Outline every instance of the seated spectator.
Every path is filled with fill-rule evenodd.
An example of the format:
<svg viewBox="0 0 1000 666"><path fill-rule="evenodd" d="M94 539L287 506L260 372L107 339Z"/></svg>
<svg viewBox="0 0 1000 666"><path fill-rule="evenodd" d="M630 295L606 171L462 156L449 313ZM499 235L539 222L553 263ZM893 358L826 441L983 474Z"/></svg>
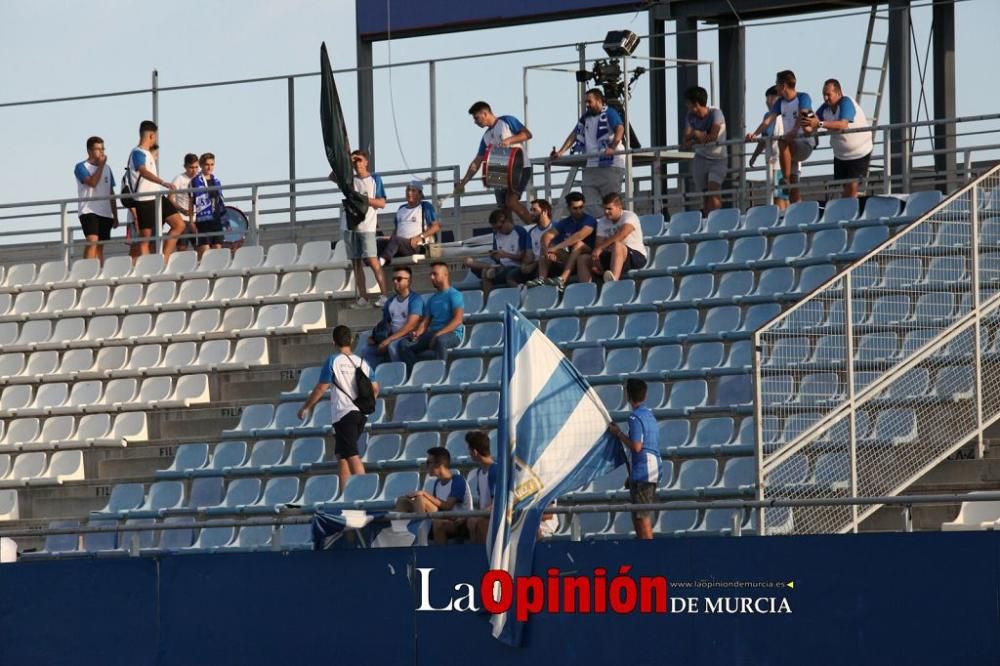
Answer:
<svg viewBox="0 0 1000 666"><path fill-rule="evenodd" d="M873 145L872 134L868 132L856 132L844 134L844 130L871 126L864 112L854 99L844 95L838 79L829 79L824 83L823 94L824 102L813 117L804 119L805 131L811 133L821 129L830 130L830 142L834 155L834 180L851 180L843 184L843 198L854 198L858 196L858 181L867 177Z"/></svg>
<svg viewBox="0 0 1000 666"><path fill-rule="evenodd" d="M395 510L402 512L421 512L425 513L461 510L471 511L473 507L472 494L465 479L460 472L450 469L451 458L447 449L443 447L433 447L427 450L427 474L435 479L431 492L419 490L397 499ZM434 518L431 523L434 544L446 545L451 537L465 538L468 534L465 518Z"/></svg>
<svg viewBox="0 0 1000 666"><path fill-rule="evenodd" d="M783 134L776 134L782 138L778 142L778 157L785 182L792 186L798 183L801 165L811 154L815 146L815 140L804 133L801 121L813 115L811 97L806 93L796 93L796 77L791 70L784 70L777 73L775 87L778 94L778 100L759 126L751 133L747 135L747 141L753 141L763 134L769 125L778 118L782 119ZM789 187L789 202L795 203L801 200L799 188Z"/></svg>
<svg viewBox="0 0 1000 666"><path fill-rule="evenodd" d="M426 299L424 314L416 328L409 333L409 340L400 346L399 353L400 357L411 370L419 354L430 350L436 359L445 360L447 356L447 350L461 344L464 334L464 299L461 293L450 285L450 276L448 266L442 262L435 262L431 264L430 280L436 292Z"/></svg>
<svg viewBox="0 0 1000 666"><path fill-rule="evenodd" d="M186 223L184 234L191 238L179 238L177 248L180 252L196 245L196 230L193 205L193 197L187 192L179 191L168 194L168 198L184 219ZM199 157L193 153L189 153L184 156L183 171L172 182L176 190L187 190L191 188L191 182L198 173L199 165Z"/></svg>
<svg viewBox="0 0 1000 666"><path fill-rule="evenodd" d="M534 224L527 229L529 240L529 247L525 252L518 272L512 280L517 284L522 284L535 281L538 276L539 260L542 253L541 241L544 234L553 229L551 218L552 208L548 201L537 199L530 203L530 210Z"/></svg>
<svg viewBox="0 0 1000 666"><path fill-rule="evenodd" d="M411 290L412 272L409 267L401 266L393 271L393 282L395 293L383 306L383 316L369 338L368 344L362 352L362 357L373 370L381 361L400 361L400 347L410 334L419 324L425 309L423 298Z"/></svg>
<svg viewBox="0 0 1000 666"><path fill-rule="evenodd" d="M420 248L429 240L433 239L441 229L433 205L423 199L423 183L414 179L405 189L406 203L396 211L394 232L380 255L383 264L389 263L394 256L410 256L420 253Z"/></svg>
<svg viewBox="0 0 1000 666"><path fill-rule="evenodd" d="M530 242L529 236L525 228L515 224L506 209L496 209L489 215L489 224L493 231L492 240L492 250L489 255L490 262L480 261L471 257L466 259L465 263L482 281L484 295L488 293L496 283L515 286L521 263Z"/></svg>
<svg viewBox="0 0 1000 666"><path fill-rule="evenodd" d="M478 498L478 509L486 511L492 508L493 500L496 490L496 467L491 454L489 438L486 433L479 431L474 431L466 434L465 438L468 446L470 456L477 467L469 474L468 486L475 491ZM471 543L486 544L490 520L488 516L469 518L467 522Z"/></svg>
<svg viewBox="0 0 1000 666"><path fill-rule="evenodd" d="M103 243L109 241L112 228L118 226L117 200L109 198L114 194L115 181L111 168L106 165L107 160L103 138L92 136L86 141L87 159L77 164L74 170L78 191L78 215L84 235L88 243L83 252L84 258L96 258L103 266L104 260L104 248ZM97 200L87 201L92 198L98 198Z"/></svg>
<svg viewBox="0 0 1000 666"><path fill-rule="evenodd" d="M585 197L579 192L571 192L565 198L569 213L567 217L553 224L541 238L541 250L539 256L538 279L528 283L528 287L544 284L557 286L560 290L564 289L574 268L577 268L579 256L591 254L595 240L596 220L585 211ZM589 275L589 265L584 265L584 271L578 274L579 280L584 281L583 273ZM557 277L550 277L552 272L558 272Z"/></svg>
<svg viewBox="0 0 1000 666"><path fill-rule="evenodd" d="M624 210L620 194L609 194L603 198L604 216L597 221L596 240L593 252L589 255L579 256L578 265L582 282L589 282L597 275L602 275L605 282L621 279L622 274L630 270L644 268L647 260L647 251L643 241L639 218L634 212Z"/></svg>
<svg viewBox="0 0 1000 666"><path fill-rule="evenodd" d="M687 90L685 96L688 111L682 144L685 150L694 150L695 155L692 167L692 175L696 191L703 193L703 213L706 217L710 211L721 208L721 199L719 192L726 177L728 166L728 147L723 142L726 138L726 123L722 111L708 106L708 93L704 88L696 86Z"/></svg>
<svg viewBox="0 0 1000 666"><path fill-rule="evenodd" d="M756 160L763 151L767 150L768 155L767 159L772 166L774 190L773 194L774 204L780 211L784 211L788 205L788 195L783 187L784 180L778 159L777 146L773 144L768 150L765 140L758 140L757 144L749 162L749 166L753 167ZM768 110L764 115L764 120L768 117L770 109L774 107L778 99L778 95L776 86L771 86L765 91L766 106ZM762 136L769 137L782 134L783 123L780 116L769 123Z"/></svg>
<svg viewBox="0 0 1000 666"><path fill-rule="evenodd" d="M225 212L225 207L221 190L207 191L202 190L195 194L193 204L197 234L196 247L199 258L210 248L214 249L221 248L224 238L222 222ZM215 157L212 153L203 153L198 160L202 171L191 180L191 188L221 187L221 181L214 175Z"/></svg>

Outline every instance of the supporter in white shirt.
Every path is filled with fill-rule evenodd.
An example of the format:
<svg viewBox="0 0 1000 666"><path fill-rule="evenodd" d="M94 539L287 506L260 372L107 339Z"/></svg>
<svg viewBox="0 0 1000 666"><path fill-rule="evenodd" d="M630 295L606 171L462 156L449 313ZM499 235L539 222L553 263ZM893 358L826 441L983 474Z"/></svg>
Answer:
<svg viewBox="0 0 1000 666"><path fill-rule="evenodd" d="M634 212L624 210L620 194L609 194L602 199L604 214L597 222L595 246L591 254L579 256L578 261L589 267L589 271L581 270L578 274L588 282L595 276L602 275L605 282L619 280L626 271L645 267L647 260L647 250L644 244L639 218Z"/></svg>
<svg viewBox="0 0 1000 666"><path fill-rule="evenodd" d="M426 464L428 477L435 479L430 492L418 490L396 500L396 510L402 512L445 513L451 511L471 511L473 507L472 492L466 480L461 473L450 468L451 458L449 451L444 447L437 446L427 450ZM446 545L450 537L467 537L468 533L465 518L433 518L431 526L434 544Z"/></svg>
<svg viewBox="0 0 1000 666"><path fill-rule="evenodd" d="M517 285L516 279L520 274L520 267L526 253L530 251L530 238L526 229L514 223L506 209L496 209L489 215L489 224L493 231L492 251L488 254L491 261L483 261L470 257L466 259L465 263L473 273L481 278L484 295L491 291L495 283L513 287Z"/></svg>
<svg viewBox="0 0 1000 666"><path fill-rule="evenodd" d="M178 244L178 250L184 250L191 246L195 245L195 236L197 232L194 222L193 199L189 193L177 191L169 194L168 198L177 210L185 220L186 224L184 233L193 237L189 239L179 239ZM198 174L199 166L199 157L193 153L189 153L184 156L184 171L175 177L172 183L176 190L189 190L192 179Z"/></svg>
<svg viewBox="0 0 1000 666"><path fill-rule="evenodd" d="M107 160L103 139L93 135L86 142L88 158L77 164L74 171L78 192L78 214L82 229L88 243L84 250L83 258L97 258L103 266L104 258L103 242L110 240L111 229L118 226L118 217L116 200L110 199L87 201L87 199L98 197L109 197L114 194L115 181L111 168L106 164Z"/></svg>
<svg viewBox="0 0 1000 666"><path fill-rule="evenodd" d="M747 141L756 141L779 116L785 130L777 144L778 156L785 182L791 185L798 183L801 163L810 156L815 146L815 140L804 132L803 126L813 114L811 97L806 93L796 92L796 77L791 70L784 70L777 73L775 86L779 96L774 106L758 127L746 137ZM789 190L789 200L792 204L801 200L799 188L792 186Z"/></svg>
<svg viewBox="0 0 1000 666"><path fill-rule="evenodd" d="M376 237L378 211L385 208L387 200L381 176L369 171L369 154L363 150L356 150L351 152L351 160L355 171L354 184L355 190L367 196L369 205L365 218L354 230L348 228L346 212L342 211L340 223L342 241L345 245L348 259L352 261L358 299L348 307L354 308L383 307L387 299L388 291L378 255ZM380 292L374 300L369 300L364 269L366 265L372 270ZM330 173L330 179L334 181L334 175Z"/></svg>
<svg viewBox="0 0 1000 666"><path fill-rule="evenodd" d="M773 143L769 150L764 140L758 140L757 145L749 161L749 166L753 167L760 154L766 151L768 162L772 165L773 179L772 183L774 187L773 194L774 204L780 211L784 211L788 205L788 193L783 189L784 180L778 159L777 148ZM766 121L778 99L778 95L776 86L772 86L765 91L766 106L767 110L763 116ZM783 123L780 115L764 130L764 136L783 135Z"/></svg>
<svg viewBox="0 0 1000 666"><path fill-rule="evenodd" d="M431 202L424 200L423 183L415 179L408 184L405 191L406 203L397 210L394 221L395 225L394 233L380 254L383 264L389 263L394 256L411 256L418 253L423 245L440 231L440 224L435 210Z"/></svg>
<svg viewBox="0 0 1000 666"><path fill-rule="evenodd" d="M844 134L844 130L869 127L870 123L860 105L853 99L843 94L839 80L829 79L824 83L823 94L824 102L817 111L815 117L809 119L808 132L824 129L830 131L830 142L834 155L834 180L851 180L843 185L843 197L855 199L858 195L858 181L867 177L870 159L873 148L873 141L871 132L855 132Z"/></svg>
<svg viewBox="0 0 1000 666"><path fill-rule="evenodd" d="M137 234L142 242L133 244L133 256L149 254L151 250L149 240L154 234L156 223L156 198L155 193L174 189L174 185L158 176L157 162L153 154L157 141L158 126L151 121L145 120L140 123L139 130L140 139L138 145L130 153L126 170L130 190L135 194L132 198L136 202ZM168 198L160 197L161 221L170 227L168 235L162 241L162 252L165 263L176 247L177 239L184 231L185 222Z"/></svg>

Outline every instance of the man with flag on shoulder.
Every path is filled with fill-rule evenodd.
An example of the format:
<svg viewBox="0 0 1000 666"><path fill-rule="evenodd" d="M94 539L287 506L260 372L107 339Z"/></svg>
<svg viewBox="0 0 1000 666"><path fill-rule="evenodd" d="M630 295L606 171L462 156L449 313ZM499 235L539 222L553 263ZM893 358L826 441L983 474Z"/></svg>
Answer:
<svg viewBox="0 0 1000 666"><path fill-rule="evenodd" d="M643 380L631 378L626 381L626 396L633 410L628 419L628 433L622 431L617 424L611 423L608 427L609 432L623 444L628 452L627 465L629 473L627 481L631 504L653 504L656 500L656 491L659 481L662 467L658 441L658 426L652 411L645 405L647 386ZM633 523L637 539L652 539L652 511L633 511Z"/></svg>

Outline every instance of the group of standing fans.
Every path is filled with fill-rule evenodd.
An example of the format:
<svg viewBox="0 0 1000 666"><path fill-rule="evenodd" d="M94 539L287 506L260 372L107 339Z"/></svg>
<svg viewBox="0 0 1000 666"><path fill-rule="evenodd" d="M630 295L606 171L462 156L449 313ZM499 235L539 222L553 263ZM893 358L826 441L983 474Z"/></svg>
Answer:
<svg viewBox="0 0 1000 666"><path fill-rule="evenodd" d="M222 247L224 238L222 222L225 210L220 181L214 174L215 156L207 152L199 156L189 152L184 158L183 170L172 182L161 178L158 173L157 124L147 120L139 125L139 144L130 151L122 177L120 202L127 211L127 235L133 260L139 256L151 253L157 215L156 204L159 199L161 220L169 229L162 242L161 250L165 260L177 249L188 249L186 235L201 256L207 249ZM74 170L78 191L78 212L82 229L87 242L83 258L97 258L103 265L105 244L110 240L112 229L119 226L119 205L114 198L117 182L107 162L104 139L94 135L86 141L87 159L77 164Z"/></svg>

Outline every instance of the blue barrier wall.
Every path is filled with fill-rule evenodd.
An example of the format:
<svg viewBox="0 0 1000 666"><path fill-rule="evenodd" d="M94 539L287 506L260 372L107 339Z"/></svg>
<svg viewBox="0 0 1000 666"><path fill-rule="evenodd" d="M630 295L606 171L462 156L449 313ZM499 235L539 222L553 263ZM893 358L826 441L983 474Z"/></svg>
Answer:
<svg viewBox="0 0 1000 666"><path fill-rule="evenodd" d="M427 581L427 601L433 607L444 607L462 582L477 586L486 564L482 547L172 556L163 558L84 559L0 565L0 664L241 664L345 663L360 664L438 664L455 662L456 654L478 666L494 664L790 664L1000 664L1000 534L984 532L803 537L668 539L652 542L547 543L537 547L535 572L557 567L563 575L591 573L597 567L607 567L609 580L622 564L632 565L631 575L667 575L671 598L699 598L699 613L579 615L541 613L529 621L524 648L511 649L490 638L487 614L472 612L414 612L424 601L421 580ZM786 600L789 613L706 613L704 598L769 597ZM681 587L697 581L782 583L779 588Z"/></svg>

